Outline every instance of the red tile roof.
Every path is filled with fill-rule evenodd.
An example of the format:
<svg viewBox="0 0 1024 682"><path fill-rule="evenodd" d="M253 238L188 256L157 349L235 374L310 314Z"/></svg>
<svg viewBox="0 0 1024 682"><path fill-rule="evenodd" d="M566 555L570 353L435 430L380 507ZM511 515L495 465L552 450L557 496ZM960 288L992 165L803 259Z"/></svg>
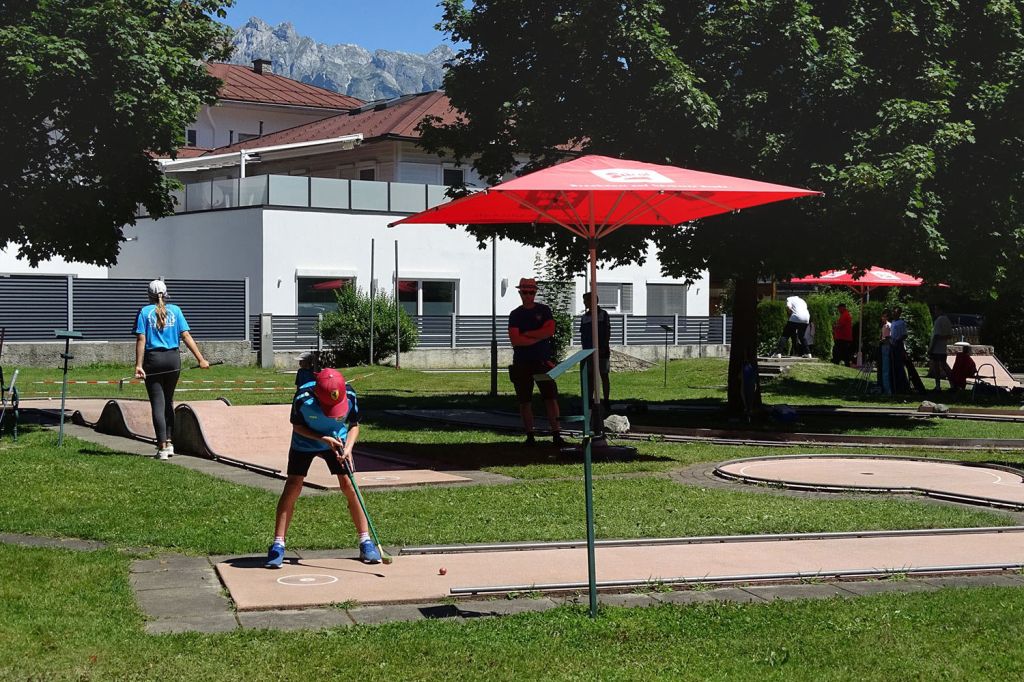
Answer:
<svg viewBox="0 0 1024 682"><path fill-rule="evenodd" d="M359 109L288 129L265 135L260 138L219 148L210 153L218 154L234 152L238 150L328 139L359 133L363 135L364 141L384 136L412 139L421 137L414 128L428 115L438 116L444 124L453 122L458 118L445 94L441 90L413 95L409 95L385 102L367 104Z"/></svg>
<svg viewBox="0 0 1024 682"><path fill-rule="evenodd" d="M267 72L258 75L251 67L240 65L221 63L208 63L208 73L224 81L218 94L221 100L250 102L348 110L365 104L362 100Z"/></svg>

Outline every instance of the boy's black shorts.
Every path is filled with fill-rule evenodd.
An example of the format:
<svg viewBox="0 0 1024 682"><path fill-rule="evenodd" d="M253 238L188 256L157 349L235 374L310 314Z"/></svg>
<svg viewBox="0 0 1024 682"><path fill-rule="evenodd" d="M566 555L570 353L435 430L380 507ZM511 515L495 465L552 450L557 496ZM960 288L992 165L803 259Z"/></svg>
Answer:
<svg viewBox="0 0 1024 682"><path fill-rule="evenodd" d="M289 451L288 457L287 476L301 476L305 477L308 473L311 464L315 458L320 457L326 462L331 473L335 475L343 475L344 471L343 467L332 450L327 450L316 452L301 452L293 449Z"/></svg>

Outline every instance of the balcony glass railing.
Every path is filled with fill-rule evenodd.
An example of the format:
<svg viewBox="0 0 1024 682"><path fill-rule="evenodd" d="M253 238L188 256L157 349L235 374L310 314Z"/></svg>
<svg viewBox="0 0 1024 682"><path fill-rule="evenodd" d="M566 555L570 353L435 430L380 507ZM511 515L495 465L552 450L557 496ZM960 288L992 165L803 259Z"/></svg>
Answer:
<svg viewBox="0 0 1024 682"><path fill-rule="evenodd" d="M368 181L309 177L303 176L259 175L240 179L223 179L190 183L171 193L176 213L184 213L254 206L275 206L376 212L396 214L412 214L445 202L447 186L407 183ZM148 215L144 208L140 207L137 217L144 217Z"/></svg>

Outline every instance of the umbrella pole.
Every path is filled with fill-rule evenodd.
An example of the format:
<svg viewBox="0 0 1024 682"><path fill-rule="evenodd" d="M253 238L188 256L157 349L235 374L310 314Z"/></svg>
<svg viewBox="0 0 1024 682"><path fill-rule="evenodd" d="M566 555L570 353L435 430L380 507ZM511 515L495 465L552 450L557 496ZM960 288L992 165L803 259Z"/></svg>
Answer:
<svg viewBox="0 0 1024 682"><path fill-rule="evenodd" d="M597 238L588 239L590 266L590 281L591 330L594 353L590 356L594 381L592 390L587 391L586 381L581 385L585 392L591 395L583 395L583 412L587 415L586 401L594 396L594 421L599 427L603 425L600 398L601 392L600 361L600 344L598 334L598 323L596 257ZM584 452L586 519L588 568L590 608L590 614L592 618L596 617L597 604L596 583L596 558L595 541L596 537L594 517L591 449L593 438L588 439L585 434ZM603 438L602 428L591 428L594 438Z"/></svg>
<svg viewBox="0 0 1024 682"><path fill-rule="evenodd" d="M599 327L598 320L598 302L597 289L596 258L597 238L592 238L588 241L589 247L591 328L594 351L591 364L593 381L592 388L592 394L594 402L594 436L599 439L603 438L603 413L600 398L603 394L603 389L600 371L600 346L598 334Z"/></svg>
<svg viewBox="0 0 1024 682"><path fill-rule="evenodd" d="M858 329L858 339L857 363L858 368L863 366L863 333L865 321L864 320L864 309L865 289L862 287L860 294L860 313Z"/></svg>

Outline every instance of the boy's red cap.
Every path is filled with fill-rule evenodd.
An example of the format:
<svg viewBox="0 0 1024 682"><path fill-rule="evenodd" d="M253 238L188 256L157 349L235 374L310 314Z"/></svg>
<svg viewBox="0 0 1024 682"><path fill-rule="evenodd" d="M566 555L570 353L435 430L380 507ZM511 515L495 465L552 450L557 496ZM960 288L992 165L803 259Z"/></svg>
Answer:
<svg viewBox="0 0 1024 682"><path fill-rule="evenodd" d="M348 404L345 379L336 369L326 368L316 374L316 383L313 391L321 409L327 417L336 418L343 416L348 410Z"/></svg>

